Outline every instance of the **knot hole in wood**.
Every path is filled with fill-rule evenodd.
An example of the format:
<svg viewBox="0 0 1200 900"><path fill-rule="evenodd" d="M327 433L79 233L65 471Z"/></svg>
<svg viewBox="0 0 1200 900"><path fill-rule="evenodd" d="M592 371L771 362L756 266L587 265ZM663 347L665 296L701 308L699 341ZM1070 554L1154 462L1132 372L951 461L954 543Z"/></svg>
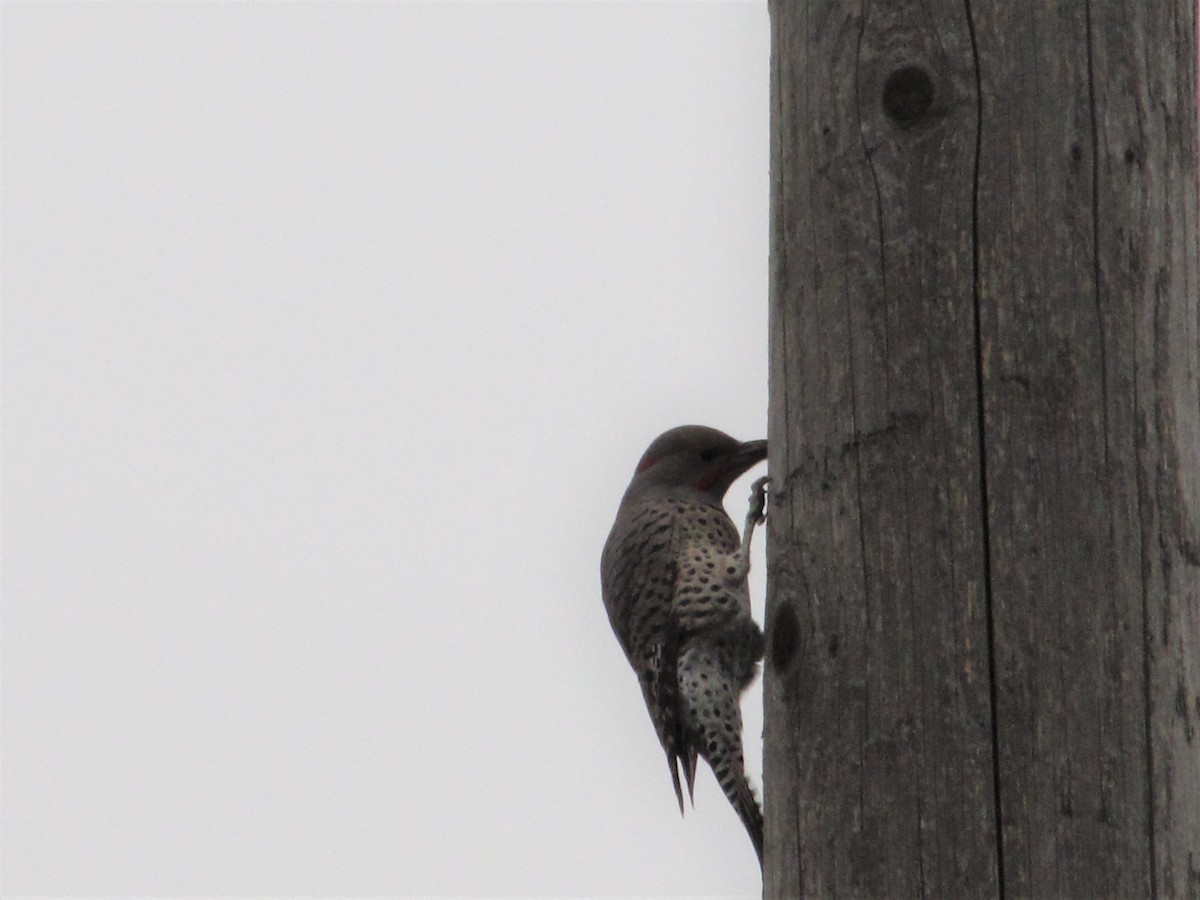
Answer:
<svg viewBox="0 0 1200 900"><path fill-rule="evenodd" d="M784 671L791 662L796 652L799 635L798 622L791 603L785 600L781 602L775 611L770 632L770 664L777 671Z"/></svg>
<svg viewBox="0 0 1200 900"><path fill-rule="evenodd" d="M914 124L927 113L932 105L934 97L934 86L929 74L920 66L911 64L902 66L891 73L886 80L883 89L882 102L885 113L895 122L902 127L908 127Z"/></svg>

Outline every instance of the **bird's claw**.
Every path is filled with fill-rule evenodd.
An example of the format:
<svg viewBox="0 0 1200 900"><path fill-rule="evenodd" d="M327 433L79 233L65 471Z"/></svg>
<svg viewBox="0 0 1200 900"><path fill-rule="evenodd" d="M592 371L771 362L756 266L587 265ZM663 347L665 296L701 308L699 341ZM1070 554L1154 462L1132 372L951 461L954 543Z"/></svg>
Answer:
<svg viewBox="0 0 1200 900"><path fill-rule="evenodd" d="M749 548L755 526L765 521L766 513L766 486L770 479L767 475L756 480L752 486L749 507L745 522L744 534L741 547L739 552L743 554L746 562L746 567L748 572Z"/></svg>
<svg viewBox="0 0 1200 900"><path fill-rule="evenodd" d="M762 476L752 483L748 518L753 518L754 524L760 524L765 521L767 496L766 495L766 486L770 480L769 476Z"/></svg>

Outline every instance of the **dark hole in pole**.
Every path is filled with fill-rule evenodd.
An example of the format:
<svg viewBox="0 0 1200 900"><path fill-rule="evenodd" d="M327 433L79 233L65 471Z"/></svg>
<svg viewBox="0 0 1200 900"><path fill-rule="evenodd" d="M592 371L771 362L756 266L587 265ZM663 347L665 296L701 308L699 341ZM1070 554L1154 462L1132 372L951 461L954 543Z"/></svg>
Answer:
<svg viewBox="0 0 1200 900"><path fill-rule="evenodd" d="M932 81L925 70L915 65L906 65L892 72L885 82L882 100L884 109L888 116L899 125L906 127L912 125L928 111L933 102L934 90Z"/></svg>
<svg viewBox="0 0 1200 900"><path fill-rule="evenodd" d="M798 641L798 624L795 613L790 602L784 601L777 609L772 623L770 639L770 663L778 672L786 669L795 654Z"/></svg>

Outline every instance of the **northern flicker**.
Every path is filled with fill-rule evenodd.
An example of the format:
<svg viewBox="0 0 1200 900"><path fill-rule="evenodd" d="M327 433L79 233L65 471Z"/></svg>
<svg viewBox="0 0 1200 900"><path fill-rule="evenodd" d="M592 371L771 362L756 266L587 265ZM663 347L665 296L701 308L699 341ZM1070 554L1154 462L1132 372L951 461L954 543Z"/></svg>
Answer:
<svg viewBox="0 0 1200 900"><path fill-rule="evenodd" d="M762 479L755 485L758 499L747 517L744 543L723 507L723 498L732 482L767 455L766 441L740 442L714 428L684 425L661 434L644 453L624 495L603 552L601 574L603 597L610 623L636 675L669 766L681 813L684 808L679 767L692 797L698 755L709 763L724 793L748 831L761 865L763 848L762 813L744 772L740 695L754 679L764 650L763 633L752 617L747 585L749 541L754 525L762 519Z"/></svg>

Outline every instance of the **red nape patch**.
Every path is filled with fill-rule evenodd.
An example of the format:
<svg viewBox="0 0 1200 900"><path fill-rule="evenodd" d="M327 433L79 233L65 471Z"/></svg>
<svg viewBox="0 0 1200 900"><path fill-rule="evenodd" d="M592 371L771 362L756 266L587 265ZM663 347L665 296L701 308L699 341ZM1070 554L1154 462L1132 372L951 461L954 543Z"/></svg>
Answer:
<svg viewBox="0 0 1200 900"><path fill-rule="evenodd" d="M661 457L659 456L651 456L647 454L641 460L637 466L635 471L639 473L643 472L657 463Z"/></svg>

